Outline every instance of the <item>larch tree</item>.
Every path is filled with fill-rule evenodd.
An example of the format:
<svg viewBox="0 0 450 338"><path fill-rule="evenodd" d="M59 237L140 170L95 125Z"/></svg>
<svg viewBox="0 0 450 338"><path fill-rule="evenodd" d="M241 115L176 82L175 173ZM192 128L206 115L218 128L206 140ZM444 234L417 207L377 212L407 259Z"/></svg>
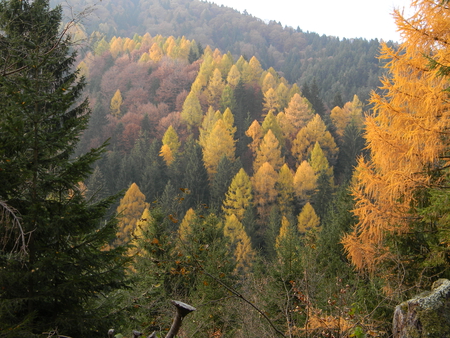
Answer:
<svg viewBox="0 0 450 338"><path fill-rule="evenodd" d="M266 72L266 74L263 79L261 87L262 92L264 93L268 91L268 89L273 88L271 89L275 90L277 86L277 81L273 75L269 72Z"/></svg>
<svg viewBox="0 0 450 338"><path fill-rule="evenodd" d="M253 176L252 179L252 183L254 195L254 204L262 220L266 220L269 215L271 206L276 200L277 195L276 184L278 177L277 173L269 162L264 162L261 166Z"/></svg>
<svg viewBox="0 0 450 338"><path fill-rule="evenodd" d="M209 81L206 89L208 101L208 104L212 106L216 109L220 108L219 107L219 102L223 91L225 86L225 84L222 78L222 75L219 69L215 68L213 72Z"/></svg>
<svg viewBox="0 0 450 338"><path fill-rule="evenodd" d="M199 143L202 147L206 146L206 142L208 138L209 135L214 127L216 123L221 117L220 110L218 115L217 113L211 105L208 109L202 120L202 124L199 128Z"/></svg>
<svg viewBox="0 0 450 338"><path fill-rule="evenodd" d="M305 201L309 200L317 187L317 177L314 172L313 168L311 166L307 161L303 161L297 169L294 178L294 190L297 198L301 201Z"/></svg>
<svg viewBox="0 0 450 338"><path fill-rule="evenodd" d="M270 163L274 170L278 171L284 163L284 159L281 153L281 147L277 139L270 128L263 138L256 153L255 159L253 163L253 171L256 173L261 166L266 162Z"/></svg>
<svg viewBox="0 0 450 338"><path fill-rule="evenodd" d="M234 138L237 128L236 129L235 123L234 116L230 108L228 107L227 107L222 115L222 119L224 122L225 126L227 130L233 138Z"/></svg>
<svg viewBox="0 0 450 338"><path fill-rule="evenodd" d="M202 120L203 112L197 94L191 90L183 104L183 108L181 113L181 117L183 121L187 124L188 128L191 129L199 126Z"/></svg>
<svg viewBox="0 0 450 338"><path fill-rule="evenodd" d="M353 190L356 200L355 213L359 221L351 233L345 236L343 243L350 259L357 268L373 270L383 262L387 262L391 258L400 264L411 264L411 259L397 255L389 247L387 239L410 236L412 243L420 241L420 247L428 249L417 253L414 257L432 264L431 257L439 252L444 253L449 244L448 236L442 236L445 227L448 232L448 224L443 217L427 221L428 215L420 215L416 209L426 202L426 191L431 187L442 191L446 182L445 171L449 164L448 147L450 142L448 137L450 106L448 90L449 59L450 53L449 43L450 13L447 1L413 0L414 15L405 20L399 12L395 11L396 21L404 40L397 51L383 43L381 59L387 60L386 66L388 73L382 80L384 94L373 93L370 99L375 113L366 118L366 141L371 156L369 160L361 158L356 169ZM434 244L422 242L433 232L442 238L433 238ZM411 255L416 246L406 246Z"/></svg>
<svg viewBox="0 0 450 338"><path fill-rule="evenodd" d="M308 202L307 202L302 209L297 219L297 225L299 233L304 234L310 231L318 231L319 229L320 223L320 219L317 215L312 205Z"/></svg>
<svg viewBox="0 0 450 338"><path fill-rule="evenodd" d="M180 143L178 135L172 125L170 125L168 129L166 131L162 139L163 144L161 148L160 156L162 156L168 166L172 163L176 156L178 152L178 150L181 144Z"/></svg>
<svg viewBox="0 0 450 338"><path fill-rule="evenodd" d="M110 105L110 114L116 117L120 117L121 115L121 106L123 102L122 96L120 91L121 90L117 89L111 100Z"/></svg>
<svg viewBox="0 0 450 338"><path fill-rule="evenodd" d="M238 69L236 65L233 65L230 69L227 76L227 83L233 88L235 88L238 84L241 78L241 74Z"/></svg>
<svg viewBox="0 0 450 338"><path fill-rule="evenodd" d="M227 215L235 214L239 221L243 220L245 212L252 204L253 197L251 179L242 167L234 177L228 189L222 208L223 212Z"/></svg>
<svg viewBox="0 0 450 338"><path fill-rule="evenodd" d="M273 131L271 132L275 135L279 142L283 148L284 144L283 132L279 124L278 123L277 119L273 112L274 111L269 111L264 120L261 126L264 134L266 134L267 133L269 129Z"/></svg>
<svg viewBox="0 0 450 338"><path fill-rule="evenodd" d="M251 267L255 254L254 250L252 248L251 241L242 224L236 216L235 214L225 215L224 230L224 235L229 238L230 242L230 248L234 255L236 259L236 270L241 272L246 271Z"/></svg>
<svg viewBox="0 0 450 338"><path fill-rule="evenodd" d="M244 67L244 68L241 72L243 80L246 83L253 83L253 82L257 83L260 79L263 70L259 61L255 56L253 56L248 63Z"/></svg>
<svg viewBox="0 0 450 338"><path fill-rule="evenodd" d="M276 189L278 193L277 199L277 203L279 207L280 211L282 215L288 215L293 212L294 200L295 193L294 186L294 176L291 170L286 163L279 169L278 178L276 184Z"/></svg>
<svg viewBox="0 0 450 338"><path fill-rule="evenodd" d="M291 98L289 95L289 89L287 85L287 80L286 83L283 81L278 84L278 85L276 89L276 93L278 100L279 105L280 107L280 111L284 110L287 106ZM282 80L286 80L283 77Z"/></svg>
<svg viewBox="0 0 450 338"><path fill-rule="evenodd" d="M154 42L149 50L149 55L151 60L155 62L159 62L162 58L164 56L163 51L157 43L155 41L155 44Z"/></svg>
<svg viewBox="0 0 450 338"><path fill-rule="evenodd" d="M203 148L203 159L210 178L211 180L217 171L217 167L222 156L227 156L231 161L235 161L235 141L232 135L227 129L225 122L220 118L215 124L215 125L211 132L208 136L207 140Z"/></svg>
<svg viewBox="0 0 450 338"><path fill-rule="evenodd" d="M119 221L119 228L116 236L116 240L113 242L112 247L125 243L128 243L133 240L134 232L136 229L136 225L140 218L146 208L149 208L149 204L145 200L145 195L140 190L136 183L132 183L122 199L120 201L117 211L120 216Z"/></svg>
<svg viewBox="0 0 450 338"><path fill-rule="evenodd" d="M334 165L336 161L338 152L338 148L334 139L320 116L317 113L314 118L303 128L298 133L292 145L292 154L296 159L298 164L309 158L316 142L319 142L324 153L325 153L330 165Z"/></svg>
<svg viewBox="0 0 450 338"><path fill-rule="evenodd" d="M261 126L257 120L254 120L245 133L248 137L252 138L252 141L248 146L252 151L253 154L256 154L257 151L264 135L263 131Z"/></svg>
<svg viewBox="0 0 450 338"><path fill-rule="evenodd" d="M196 218L197 216L195 212L192 208L189 208L185 215L184 216L179 228L178 229L178 236L179 238L182 243L186 243L192 231L191 224Z"/></svg>
<svg viewBox="0 0 450 338"><path fill-rule="evenodd" d="M286 118L287 123L285 127L285 134L292 135L296 135L301 128L305 127L310 120L314 117L311 104L309 103L307 99L301 96L297 93L295 93L290 100L288 105L284 111Z"/></svg>
<svg viewBox="0 0 450 338"><path fill-rule="evenodd" d="M272 111L278 113L280 110L280 105L278 99L277 93L276 92L273 88L269 88L268 90L264 92L263 99L263 111L266 112Z"/></svg>
<svg viewBox="0 0 450 338"><path fill-rule="evenodd" d="M319 143L320 142L316 142L310 156L309 163L311 166L316 176L320 175L321 173L325 173L329 176L331 181L333 178L333 167L330 167L329 163Z"/></svg>

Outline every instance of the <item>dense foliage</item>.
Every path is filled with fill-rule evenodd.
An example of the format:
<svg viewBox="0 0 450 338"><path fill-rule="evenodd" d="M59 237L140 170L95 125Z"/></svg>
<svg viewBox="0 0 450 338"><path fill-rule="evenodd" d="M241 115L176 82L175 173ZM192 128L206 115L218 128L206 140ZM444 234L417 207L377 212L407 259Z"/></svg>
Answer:
<svg viewBox="0 0 450 338"><path fill-rule="evenodd" d="M131 38L135 34L142 35L146 34L179 37L183 36L204 46L209 45L222 51L229 51L237 59L241 54L248 60L255 55L265 69L272 67L283 74L288 81L302 85L307 84L311 85L316 81L320 95L330 109L337 105L333 101L336 95L340 95L344 101L350 101L355 93L364 101L368 99L370 91L380 85L379 81L382 71L376 58L380 47L378 40L352 39L342 39L303 31L301 21L298 27L284 27L275 21L265 22L246 13L242 14L235 10L209 2L194 0L148 0L144 1L104 0L100 2L71 1L69 6L62 5L68 18L74 13L81 12L87 8L93 10L93 14L89 16L77 26L76 41L85 45L85 40L100 41L104 38L108 41L114 36Z"/></svg>
<svg viewBox="0 0 450 338"><path fill-rule="evenodd" d="M78 138L87 125L89 113L88 100L75 105L85 84L72 69L76 55L70 51L70 39L60 32L61 8L50 9L47 1L41 0L31 2L14 0L0 2L0 59L2 74L0 81L0 195L19 219L15 224L4 218L0 218L0 267L0 335L10 337L33 337L44 332L69 333L77 336L96 336L96 330L105 330L109 324L105 317L111 311L105 302L108 292L124 285L124 271L126 260L123 248L107 251L101 250L114 236L117 229L115 218L104 218L114 198L101 199L94 203L85 199L83 186L79 184L89 176L91 166L102 154L104 147L96 148L77 158L72 157Z"/></svg>
<svg viewBox="0 0 450 338"><path fill-rule="evenodd" d="M251 16L204 2L178 0L145 2L105 1L93 6L106 15L102 22L94 18L60 27L61 7L51 10L45 0L32 1L5 0L0 3L0 102L0 268L0 336L11 337L66 335L73 337L104 336L112 321L118 337L125 336L133 329L163 337L169 329L172 313L167 301L175 298L198 308L184 320L179 337L389 337L393 306L448 272L447 202L448 160L447 123L447 47L448 15L447 2L415 1L418 11L407 23L397 12L398 23L408 40L397 50L387 43L381 46L388 74L382 81L385 93L372 92L373 111L367 114L366 95L378 82L376 54L379 41L339 40L263 22ZM82 40L84 45L78 56L70 50Z"/></svg>

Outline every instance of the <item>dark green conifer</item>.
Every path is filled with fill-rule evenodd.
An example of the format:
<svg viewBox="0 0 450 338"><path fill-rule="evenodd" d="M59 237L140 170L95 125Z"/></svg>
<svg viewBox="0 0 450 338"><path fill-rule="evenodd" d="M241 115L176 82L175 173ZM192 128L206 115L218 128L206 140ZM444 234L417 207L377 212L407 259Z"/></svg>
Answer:
<svg viewBox="0 0 450 338"><path fill-rule="evenodd" d="M70 39L60 34L61 8L51 9L47 0L2 0L0 4L0 68L3 73L0 79L0 196L16 209L26 241L26 251L19 255L16 246L21 233L17 227L12 228L9 222L0 221L0 236L3 240L0 250L0 337L30 337L54 330L73 337L99 336L110 324L106 318L107 311L100 301L95 308L92 302L123 284L123 248L107 251L101 249L114 237L116 230L116 219L105 220L104 216L114 197L91 204L87 203L78 185L89 176L93 164L102 154L104 147L92 149L86 154L72 158L80 133L87 127L89 112L87 99L78 104L84 85L84 79L77 79L77 72L72 72L76 54L70 52Z"/></svg>

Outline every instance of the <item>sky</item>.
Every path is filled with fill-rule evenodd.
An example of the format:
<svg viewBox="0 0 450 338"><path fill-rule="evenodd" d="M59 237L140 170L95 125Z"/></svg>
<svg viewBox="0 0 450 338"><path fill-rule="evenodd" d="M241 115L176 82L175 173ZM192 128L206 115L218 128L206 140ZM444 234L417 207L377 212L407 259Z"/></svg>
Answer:
<svg viewBox="0 0 450 338"><path fill-rule="evenodd" d="M400 41L400 36L391 13L396 8L408 10L411 0L285 0L211 0L211 2L233 8L241 12L245 10L250 14L264 20L275 20L285 26L300 27L304 32L308 31L343 38L356 38L377 39Z"/></svg>

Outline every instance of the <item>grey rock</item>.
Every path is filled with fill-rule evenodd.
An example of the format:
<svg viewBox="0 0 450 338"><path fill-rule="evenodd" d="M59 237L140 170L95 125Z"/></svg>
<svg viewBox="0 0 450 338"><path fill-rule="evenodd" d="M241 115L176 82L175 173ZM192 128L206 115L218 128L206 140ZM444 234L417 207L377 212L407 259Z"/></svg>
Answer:
<svg viewBox="0 0 450 338"><path fill-rule="evenodd" d="M450 281L446 279L440 279L434 283L430 292L425 292L397 306L394 313L393 328L393 338L422 338L426 337L441 338L450 338Z"/></svg>

